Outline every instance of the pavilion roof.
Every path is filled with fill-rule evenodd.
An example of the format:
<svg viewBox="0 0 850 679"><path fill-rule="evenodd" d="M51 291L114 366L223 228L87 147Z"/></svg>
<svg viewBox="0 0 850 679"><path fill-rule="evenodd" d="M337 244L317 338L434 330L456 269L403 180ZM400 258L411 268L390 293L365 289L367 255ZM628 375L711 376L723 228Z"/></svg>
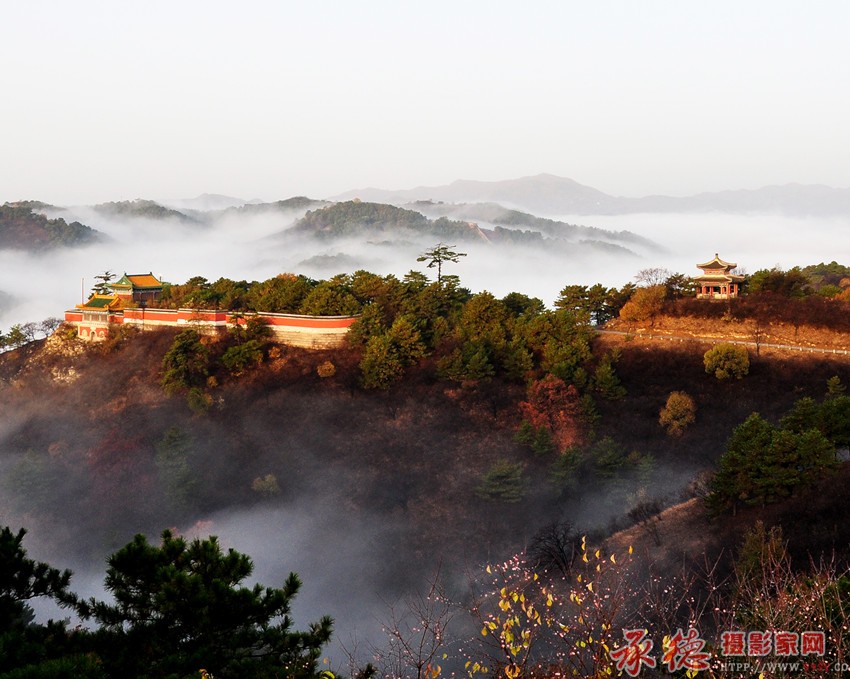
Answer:
<svg viewBox="0 0 850 679"><path fill-rule="evenodd" d="M722 269L729 270L735 268L738 264L730 262L727 262L721 259L716 252L713 259L705 263L697 264L697 268L704 269Z"/></svg>
<svg viewBox="0 0 850 679"><path fill-rule="evenodd" d="M694 281L701 282L722 282L726 283L733 282L742 282L746 278L741 275L725 274L703 274L693 278Z"/></svg>

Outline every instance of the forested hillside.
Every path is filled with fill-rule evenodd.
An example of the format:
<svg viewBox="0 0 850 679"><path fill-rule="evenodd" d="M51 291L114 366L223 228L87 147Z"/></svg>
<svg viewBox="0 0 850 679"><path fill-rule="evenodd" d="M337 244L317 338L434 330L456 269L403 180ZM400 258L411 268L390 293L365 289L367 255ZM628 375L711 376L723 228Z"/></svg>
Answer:
<svg viewBox="0 0 850 679"><path fill-rule="evenodd" d="M576 240L615 241L627 246L636 246L658 251L660 249L657 244L630 231L611 231L599 228L572 224L561 221L539 217L521 211L508 209L496 203L483 203L463 204L435 202L430 200L413 202L409 206L429 216L443 216L495 224L495 229L506 228L511 231L521 227L552 238Z"/></svg>
<svg viewBox="0 0 850 679"><path fill-rule="evenodd" d="M418 212L395 207L391 205L365 202L356 200L336 204L309 212L295 225L294 230L323 238L337 238L357 236L403 236L418 235L449 240L466 240L475 236L467 223L444 219L430 220Z"/></svg>
<svg viewBox="0 0 850 679"><path fill-rule="evenodd" d="M115 218L140 218L156 220L169 219L188 224L195 223L197 220L182 212L166 207L151 200L138 199L133 201L122 201L102 203L92 207L97 212Z"/></svg>
<svg viewBox="0 0 850 679"><path fill-rule="evenodd" d="M658 248L650 241L627 231L613 232L597 228L571 225L507 209L495 204L475 205L448 205L426 201L410 204L407 209L387 204L352 200L309 211L288 233L293 234L307 234L323 240L351 238L371 238L396 239L425 238L464 243L480 243L502 245L519 245L534 248L555 248L567 251L567 247L607 249L613 254L626 255L631 253L630 247L642 247L650 250Z"/></svg>
<svg viewBox="0 0 850 679"><path fill-rule="evenodd" d="M385 676L416 676L414 660L393 655L393 642L363 620L392 619L389 628L408 636L401 614L432 586L431 623L448 624L435 602L446 602L456 620L450 630L428 642L436 649L420 667L463 672L464 663L517 676L547 676L552 667L600 672L614 663L600 645L620 647L622 625L644 625L655 634L695 622L712 644L744 614L755 628L768 625L759 606L771 600L745 568L772 569L805 598L804 576L837 588L849 558L846 512L835 489L847 472L836 453L850 444L849 362L841 356L730 349L694 341L673 344L596 333L598 323L629 313L651 287L566 286L553 309L519 291L501 298L464 289L454 271L445 251L432 279L414 271L403 279L360 271L319 282L292 274L256 283L194 279L171 287L164 303L182 305L189 300L244 309L248 322L217 338L194 330L117 331L101 345L82 344L67 329L0 355L2 515L27 527L54 565L97 564L123 546L157 558L147 543L130 546L134 533L145 533L150 544L169 525L191 536L221 533L254 548L256 564L279 585L291 569L301 573L310 621L334 616L336 640L368 627L376 651L359 655L357 669L372 660ZM288 311L361 313L343 349L315 352L277 345L249 313L273 304ZM100 654L108 677L125 661L147 662L107 634L102 646L84 636L48 650L61 658L70 651ZM513 645L520 593L542 617L528 619L529 647ZM755 294L745 305L707 304L690 321L715 324L715 308L727 315L757 306ZM665 586L681 603L655 609L656 586ZM576 597L599 596L598 618L583 614ZM662 302L653 322L688 306ZM830 638L830 658L846 647L845 633ZM811 570L821 555L831 555L832 572ZM193 671L188 650L170 666ZM706 616L709 602L729 609L728 616ZM580 637L589 650L571 654L563 649ZM340 647L332 645L334 671L344 672ZM104 626L108 613L72 602L79 615L100 611ZM0 629L0 638L19 639L13 625ZM833 317L846 314L845 301L834 300ZM220 676L244 676L220 661ZM822 630L825 618L811 617L806 624ZM551 636L549 623L574 630ZM660 510L691 498L671 515ZM304 676L315 676L319 667L307 662ZM319 649L327 638L319 634L309 642ZM606 537L633 524L630 533ZM706 558L717 564L706 576Z"/></svg>
<svg viewBox="0 0 850 679"><path fill-rule="evenodd" d="M320 208L329 205L327 201L316 200L302 196L290 197L292 198L266 203L248 203L239 207L232 207L219 211L219 214L248 215L266 214L281 211L312 209Z"/></svg>
<svg viewBox="0 0 850 679"><path fill-rule="evenodd" d="M76 221L68 223L62 218L50 219L33 211L33 207L27 204L7 204L0 206L0 249L12 249L36 251L65 246L71 247L90 244L102 240L102 235L93 229Z"/></svg>

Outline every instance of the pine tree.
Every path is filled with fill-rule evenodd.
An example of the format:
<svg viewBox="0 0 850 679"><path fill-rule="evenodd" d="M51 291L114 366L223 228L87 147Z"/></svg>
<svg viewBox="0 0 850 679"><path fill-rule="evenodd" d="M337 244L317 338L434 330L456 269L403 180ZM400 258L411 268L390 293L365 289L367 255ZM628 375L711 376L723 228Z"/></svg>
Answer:
<svg viewBox="0 0 850 679"><path fill-rule="evenodd" d="M185 330L177 335L168 351L163 358L161 384L167 392L172 393L200 386L204 383L208 374L209 364L209 353L206 347L201 343L199 334L194 330Z"/></svg>
<svg viewBox="0 0 850 679"><path fill-rule="evenodd" d="M214 677L248 679L282 675L294 679L316 677L318 656L330 637L332 622L326 617L311 625L306 633L291 630L290 608L301 582L292 572L281 588L242 585L254 572L251 558L232 549L224 552L215 537L188 541L165 530L160 546L151 545L142 534L109 558L105 587L113 595L113 604L93 599L78 603L78 613L100 625L95 646L108 675L159 678L196 675L201 667Z"/></svg>
<svg viewBox="0 0 850 679"><path fill-rule="evenodd" d="M427 268L437 268L437 283L441 285L443 281L442 270L442 265L446 262L458 263L460 257L468 256L464 253L456 252L453 248L456 246L446 245L441 242L434 247L428 250L416 259L419 262L428 261Z"/></svg>
<svg viewBox="0 0 850 679"><path fill-rule="evenodd" d="M112 289L110 283L116 277L113 273L107 270L104 273L94 276L96 282L91 291L92 294L107 295L111 293Z"/></svg>

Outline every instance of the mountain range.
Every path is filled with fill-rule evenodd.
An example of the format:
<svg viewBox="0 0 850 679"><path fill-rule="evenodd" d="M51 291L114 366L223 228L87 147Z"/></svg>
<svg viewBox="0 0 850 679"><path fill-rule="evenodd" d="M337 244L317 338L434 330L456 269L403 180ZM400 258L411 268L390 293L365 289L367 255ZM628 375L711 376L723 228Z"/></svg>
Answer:
<svg viewBox="0 0 850 679"><path fill-rule="evenodd" d="M334 196L331 200L350 200L356 198L366 201L389 203L399 205L423 200L451 203L476 202L493 202L542 215L618 215L638 213L681 213L704 212L747 213L773 213L799 217L814 216L840 216L850 214L850 188L835 188L822 185L789 184L781 186L767 186L759 189L709 192L683 197L657 195L633 198L614 196L569 179L548 174L540 174L511 180L489 182L462 180L439 186L422 186L405 190L386 190L378 188L362 188Z"/></svg>
<svg viewBox="0 0 850 679"><path fill-rule="evenodd" d="M73 218L93 224L94 229L73 221L76 227L88 230L94 239L113 229L116 223L135 224L150 236L153 226L160 230L158 239L170 240L173 227L186 227L199 234L223 223L237 229L250 218L264 218L272 229L277 226L276 236L286 239L309 237L326 243L343 239L374 243L412 244L411 240L472 242L490 245L508 245L544 249L568 247L574 250L601 249L609 254L634 254L634 250L661 251L657 243L628 231L615 231L557 221L510 209L493 202L447 204L424 200L398 207L390 203L353 200L334 202L294 197L269 203L243 202L216 210L176 209L155 201L142 199L66 208L33 201L0 206L0 235L9 235L12 227L11 215L20 213L41 224L65 224ZM0 237L0 246L31 250L42 245L39 234L32 231L33 245L28 244L26 228L21 232L8 244ZM77 245L75 240L65 239L58 245ZM208 198L202 195L198 200L204 202Z"/></svg>
<svg viewBox="0 0 850 679"><path fill-rule="evenodd" d="M40 232L32 235L33 243L28 244L19 220L14 227L19 232L12 238L11 208L31 208L34 213L47 213L48 218L71 215L81 221L92 219L91 211L100 216L123 219L169 220L187 226L202 227L221 217L288 214L282 230L292 225L291 213L330 207L334 203L358 202L396 206L417 212L437 222L445 218L479 223L483 228L524 229L548 237L613 242L623 245L651 245L648 240L627 231L615 232L592 227L581 227L544 216L569 216L681 213L772 214L794 217L840 217L850 215L850 188L795 184L768 186L753 190L733 190L703 193L682 197L658 195L639 197L614 196L571 179L548 174L492 182L460 180L442 186L424 186L403 190L372 188L355 189L322 201L298 197L271 202L208 194L185 200L142 200L107 203L89 207L88 212L58 207L34 201L6 204L8 212L0 222L0 246L33 249L58 245L74 245L97 238L97 232L80 224L47 236ZM54 219L38 225L54 227L65 220Z"/></svg>

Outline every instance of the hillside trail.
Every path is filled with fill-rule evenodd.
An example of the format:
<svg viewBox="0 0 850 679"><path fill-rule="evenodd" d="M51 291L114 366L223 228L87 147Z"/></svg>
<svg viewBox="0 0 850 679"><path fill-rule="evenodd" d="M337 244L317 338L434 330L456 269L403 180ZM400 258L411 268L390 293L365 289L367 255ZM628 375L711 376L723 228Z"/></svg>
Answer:
<svg viewBox="0 0 850 679"><path fill-rule="evenodd" d="M659 332L636 331L632 332L606 329L596 329L597 334L604 335L613 335L627 337L683 343L688 342L698 342L710 344L726 343L755 348L757 353L762 349L768 348L778 350L784 350L805 353L814 353L836 355L850 355L850 350L825 347L795 345L738 339L727 337L688 335L678 335Z"/></svg>

